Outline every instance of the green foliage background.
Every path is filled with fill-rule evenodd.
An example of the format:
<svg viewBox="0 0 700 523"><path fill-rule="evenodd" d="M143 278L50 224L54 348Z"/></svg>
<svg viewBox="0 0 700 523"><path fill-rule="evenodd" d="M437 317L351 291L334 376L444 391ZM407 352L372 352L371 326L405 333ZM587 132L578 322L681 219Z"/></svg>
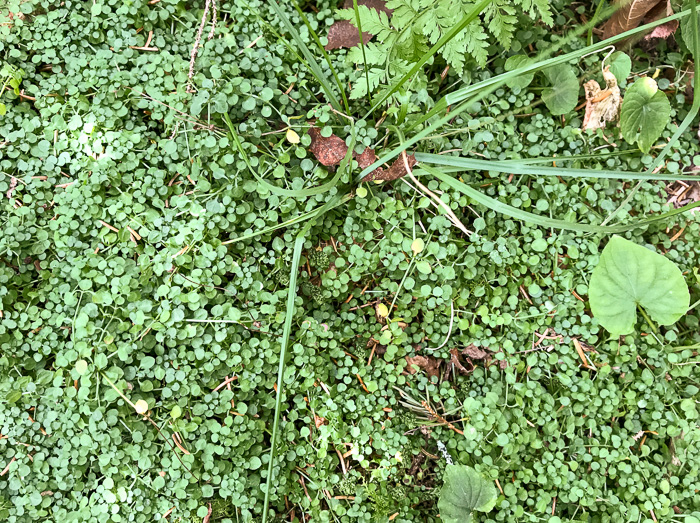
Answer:
<svg viewBox="0 0 700 523"><path fill-rule="evenodd" d="M187 92L189 57L203 9L183 0L67 2L11 1L4 12L22 13L0 27L0 58L23 71L24 98L6 90L7 114L0 119L0 435L0 520L11 522L156 522L173 507L168 521L202 521L212 502L212 521L257 521L261 518L291 247L301 224L226 244L319 207L329 195L295 198L275 196L258 184L225 131L224 113L234 122L252 166L273 183L295 190L317 185L333 177L309 154L309 118L343 138L351 132L347 121L328 110L312 75L277 35L285 27L265 1L220 2L214 39L201 41L192 93ZM590 274L604 245L604 236L541 229L485 209L434 179L425 183L475 231L468 239L407 184L367 185L367 193L328 213L308 232L304 255L311 261L301 280L287 365L272 504L279 517L304 514L314 521L387 521L437 521L437 496L445 464L421 453L437 454L436 440L442 441L456 461L470 465L502 487L495 509L479 521L653 521L672 521L678 508L686 523L700 507L697 353L698 317L691 313L663 333L666 348L640 335L610 341L584 303ZM580 133L581 113L554 118L537 102L535 91L516 87L497 90L418 148L426 153L451 150L498 160L596 154L593 159L570 161L569 166L639 171L653 159L618 140L614 152L601 133ZM620 181L514 176L467 172L464 181L516 208L580 223L600 223L627 195ZM438 98L438 89L480 80L504 70L507 54L493 42L488 72L467 61L464 73L440 87L441 58L437 58L406 92L399 92L384 115L397 125L426 114ZM636 243L652 246L679 265L691 286L691 304L700 297L693 271L698 265L700 229L696 216L688 214L625 235ZM430 355L449 361L451 348L473 345L489 350L493 363L447 379L407 373L406 358L444 344ZM626 224L665 209L664 184L648 181L615 218ZM439 407L465 435L435 423L427 437L417 416L401 405L398 390ZM663 171L674 175L700 162L697 136L689 132L676 146ZM514 33L510 54L558 39L548 27L523 23ZM662 57L640 55L637 70L668 62L679 69L688 57L683 48L667 54L662 43ZM679 83L665 82L675 123L690 109ZM334 20L335 5L321 0L309 21L320 35ZM371 123L357 126L359 148L382 145L384 129ZM106 376L133 402L144 399L163 436L108 385ZM332 58L342 83L362 81L340 50ZM572 338L594 345L596 370L582 368ZM396 305L389 328L383 330L370 305L379 299ZM552 3L557 27L579 14L562 1ZM597 74L600 56L577 63L579 76ZM295 9L285 12L310 47L312 39ZM303 137L297 146L284 140L287 125ZM188 455L166 443L177 430ZM414 258L411 243L423 238L426 248ZM381 347L368 365L370 336ZM152 30L154 51L140 50ZM351 450L344 475L338 455ZM235 374L230 391L216 386ZM89 363L84 374L75 367L81 358ZM132 242L128 226L141 237ZM547 332L561 338L539 340ZM577 39L566 50L584 46Z"/></svg>

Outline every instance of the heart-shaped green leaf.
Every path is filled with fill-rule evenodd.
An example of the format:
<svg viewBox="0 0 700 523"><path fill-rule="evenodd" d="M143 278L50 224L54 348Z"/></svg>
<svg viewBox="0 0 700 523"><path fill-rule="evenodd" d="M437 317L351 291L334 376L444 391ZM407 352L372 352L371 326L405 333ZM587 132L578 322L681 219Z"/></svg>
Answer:
<svg viewBox="0 0 700 523"><path fill-rule="evenodd" d="M631 144L636 142L641 150L646 153L660 136L670 119L671 107L665 93L659 90L655 81L648 77L641 77L633 85L628 88L625 94L620 113L620 124L621 132L625 140Z"/></svg>
<svg viewBox="0 0 700 523"><path fill-rule="evenodd" d="M567 113L573 110L578 102L579 88L579 82L573 69L570 65L561 64L544 69L543 72L552 87L544 89L542 93L542 99L552 114L559 115Z"/></svg>
<svg viewBox="0 0 700 523"><path fill-rule="evenodd" d="M531 73L525 73L511 78L505 82L508 87L512 89L517 87L523 89L530 85L535 75ZM525 66L530 63L530 59L525 55L514 55L507 59L504 67L505 71L509 72Z"/></svg>
<svg viewBox="0 0 700 523"><path fill-rule="evenodd" d="M617 51L611 55L609 59L605 62L609 65L609 70L615 77L619 85L622 84L630 74L631 70L631 59L627 54L620 51Z"/></svg>
<svg viewBox="0 0 700 523"><path fill-rule="evenodd" d="M589 297L592 312L602 326L614 336L632 333L637 319L636 310L638 305L644 308L652 320L662 325L669 325L674 323L688 311L690 297L687 285L681 272L676 265L661 255L618 236L613 236L603 251L599 262L592 274L589 287Z"/></svg>
<svg viewBox="0 0 700 523"><path fill-rule="evenodd" d="M473 468L463 465L448 465L445 470L444 481L438 504L441 520L447 523L468 523L471 519L472 511L488 512L492 509L497 498L497 493L493 483L481 477Z"/></svg>

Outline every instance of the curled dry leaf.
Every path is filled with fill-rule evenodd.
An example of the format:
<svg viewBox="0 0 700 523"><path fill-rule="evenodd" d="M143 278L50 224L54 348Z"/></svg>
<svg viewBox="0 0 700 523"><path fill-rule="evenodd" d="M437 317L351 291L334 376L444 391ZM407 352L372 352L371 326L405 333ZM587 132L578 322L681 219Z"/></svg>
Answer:
<svg viewBox="0 0 700 523"><path fill-rule="evenodd" d="M489 358L489 353L473 345L470 345L462 349L461 353L466 356L471 360L483 360Z"/></svg>
<svg viewBox="0 0 700 523"><path fill-rule="evenodd" d="M590 129L605 128L607 122L614 122L618 121L622 99L615 75L610 72L607 66L603 73L604 78L606 82L606 89L601 90L600 86L596 80L591 80L584 84L584 89L586 97L585 115L582 126L582 130Z"/></svg>
<svg viewBox="0 0 700 523"><path fill-rule="evenodd" d="M418 371L413 367L415 365L424 371L427 375L431 377L439 375L440 360L437 359L431 356L427 357L419 355L412 357L407 357L405 358L408 364L407 370L410 374L414 374Z"/></svg>
<svg viewBox="0 0 700 523"><path fill-rule="evenodd" d="M465 367L460 358L460 353L457 348L453 348L449 351L451 356L450 361L456 368L460 373L465 374L470 374L474 369L474 365L469 361L465 362L472 368Z"/></svg>
<svg viewBox="0 0 700 523"><path fill-rule="evenodd" d="M648 13L644 20L645 24L654 22L674 14L670 0L662 0ZM674 20L665 23L654 28L653 31L645 36L645 40L658 39L667 39L675 33L679 26L679 20Z"/></svg>
<svg viewBox="0 0 700 523"><path fill-rule="evenodd" d="M618 0L614 3L621 6L610 18L603 26L603 39L607 39L637 27L641 23L651 10L655 8L658 3L659 5L659 0Z"/></svg>

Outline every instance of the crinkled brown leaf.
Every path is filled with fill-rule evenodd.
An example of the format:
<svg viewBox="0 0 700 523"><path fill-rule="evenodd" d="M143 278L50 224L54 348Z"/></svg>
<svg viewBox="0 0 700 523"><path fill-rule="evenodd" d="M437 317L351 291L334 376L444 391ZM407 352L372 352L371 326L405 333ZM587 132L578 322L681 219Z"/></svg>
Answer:
<svg viewBox="0 0 700 523"><path fill-rule="evenodd" d="M355 47L360 44L360 36L357 27L349 20L342 20L334 23L329 29L327 37L328 43L325 47L326 50ZM387 7L385 0L357 0L358 6L363 5L371 9L384 12L390 17L393 11ZM365 44L375 36L371 33L362 31L362 42ZM347 9L354 9L353 0L345 0L343 7Z"/></svg>
<svg viewBox="0 0 700 523"><path fill-rule="evenodd" d="M355 155L355 159L356 159L361 169L365 169L374 163L378 159L373 149L368 147L359 155ZM383 167L379 167L371 172L369 176L383 176Z"/></svg>
<svg viewBox="0 0 700 523"><path fill-rule="evenodd" d="M461 352L464 355L468 357L472 360L483 360L489 357L489 353L473 345L471 345L464 348Z"/></svg>
<svg viewBox="0 0 700 523"><path fill-rule="evenodd" d="M328 137L323 137L317 127L311 127L308 132L312 141L309 149L318 160L322 164L327 167L339 165L347 153L348 148L343 139L333 134Z"/></svg>
<svg viewBox="0 0 700 523"><path fill-rule="evenodd" d="M392 14L393 10L387 7L385 0L357 0L358 7L359 6L363 5L371 9L385 12L389 16ZM353 0L345 0L343 6L344 8L349 9L354 9Z"/></svg>
<svg viewBox="0 0 700 523"><path fill-rule="evenodd" d="M584 84L584 89L586 97L586 101L585 114L582 126L582 130L591 129L604 128L608 122L614 122L618 120L622 100L619 87L615 76L606 67L603 73L604 78L606 82L606 90L601 90L600 86L596 80L591 80Z"/></svg>
<svg viewBox="0 0 700 523"><path fill-rule="evenodd" d="M417 356L405 358L408 364L407 370L410 374L414 374L417 372L413 365L417 366L424 371L430 377L439 375L439 369L440 361L432 356L428 357L417 355Z"/></svg>
<svg viewBox="0 0 700 523"><path fill-rule="evenodd" d="M603 39L607 39L637 27L647 15L659 2L659 0L617 0L616 4L621 6L610 18L603 26Z"/></svg>
<svg viewBox="0 0 700 523"><path fill-rule="evenodd" d="M327 51L341 48L349 48L354 47L360 44L360 35L358 29L348 20L341 20L335 22L329 29L327 37L328 42L325 48ZM366 44L374 35L368 32L363 32L362 42Z"/></svg>
<svg viewBox="0 0 700 523"><path fill-rule="evenodd" d="M386 171L378 169L365 176L362 180L363 182L374 181L392 181L401 178L407 174L406 167L403 158L399 157L394 162ZM409 167L413 167L417 162L414 155L407 155L407 160Z"/></svg>
<svg viewBox="0 0 700 523"><path fill-rule="evenodd" d="M662 0L648 13L644 20L645 24L654 22L672 15L674 14L670 0ZM667 39L675 33L679 26L679 20L672 20L674 21L667 22L654 28L653 31L645 36L645 40L658 39Z"/></svg>

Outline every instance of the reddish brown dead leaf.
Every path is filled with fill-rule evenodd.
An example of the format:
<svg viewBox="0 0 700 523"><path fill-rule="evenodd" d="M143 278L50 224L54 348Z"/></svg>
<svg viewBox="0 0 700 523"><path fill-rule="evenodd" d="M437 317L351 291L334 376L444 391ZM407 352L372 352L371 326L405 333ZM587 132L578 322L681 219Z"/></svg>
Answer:
<svg viewBox="0 0 700 523"><path fill-rule="evenodd" d="M392 181L401 178L407 174L406 167L403 158L399 157L386 171L378 169L367 175L362 179L363 182L374 181ZM414 155L407 155L407 161L411 169L417 162Z"/></svg>
<svg viewBox="0 0 700 523"><path fill-rule="evenodd" d="M392 14L393 10L387 7L385 0L357 0L358 7L359 6L363 5L371 9L385 12L389 16ZM353 9L353 0L345 0L342 8L349 9Z"/></svg>
<svg viewBox="0 0 700 523"><path fill-rule="evenodd" d="M339 165L347 153L348 148L344 140L333 134L328 137L323 137L317 127L311 127L308 132L312 141L309 149L319 161L323 165L328 167Z"/></svg>
<svg viewBox="0 0 700 523"><path fill-rule="evenodd" d="M618 120L622 99L616 77L606 67L603 73L604 78L606 82L606 90L601 90L600 86L596 80L591 80L584 84L584 89L586 97L586 104L584 120L581 129L583 130L590 129L605 128L607 122L614 122Z"/></svg>
<svg viewBox="0 0 700 523"><path fill-rule="evenodd" d="M348 20L342 20L334 23L329 29L327 38L329 43L325 46L326 50L355 47L360 44L360 37L358 29ZM390 17L393 11L386 7L386 0L357 0L358 6L365 6L371 9L384 12ZM374 35L368 32L362 32L362 42L365 44L372 39ZM343 8L352 9L354 8L352 0L344 0Z"/></svg>
<svg viewBox="0 0 700 523"><path fill-rule="evenodd" d="M413 365L417 366L421 369L426 372L427 375L431 377L439 375L439 369L440 361L433 357L418 356L408 357L405 358L408 364L407 370L410 374L414 374L417 372Z"/></svg>
<svg viewBox="0 0 700 523"><path fill-rule="evenodd" d="M318 428L326 423L326 419L315 414L314 415L315 426L318 430Z"/></svg>
<svg viewBox="0 0 700 523"><path fill-rule="evenodd" d="M325 48L327 51L341 48L349 48L354 47L360 44L360 37L358 29L348 20L341 20L335 22L329 29L327 37L328 42ZM366 44L374 35L368 32L363 32L362 37L362 42Z"/></svg>
<svg viewBox="0 0 700 523"><path fill-rule="evenodd" d="M670 16L674 14L670 0L662 0L648 13L644 20L645 24L654 22ZM645 40L658 39L667 39L675 33L679 26L679 20L672 20L654 28L653 31L645 36Z"/></svg>
<svg viewBox="0 0 700 523"><path fill-rule="evenodd" d="M355 159L356 159L361 169L365 169L377 161L377 157L373 149L368 147L359 155L355 155ZM372 172L367 176L378 177L383 176L384 172L383 167L379 167Z"/></svg>
<svg viewBox="0 0 700 523"><path fill-rule="evenodd" d="M621 6L603 26L603 39L607 39L637 27L647 15L659 2L659 0L617 0L616 4Z"/></svg>

